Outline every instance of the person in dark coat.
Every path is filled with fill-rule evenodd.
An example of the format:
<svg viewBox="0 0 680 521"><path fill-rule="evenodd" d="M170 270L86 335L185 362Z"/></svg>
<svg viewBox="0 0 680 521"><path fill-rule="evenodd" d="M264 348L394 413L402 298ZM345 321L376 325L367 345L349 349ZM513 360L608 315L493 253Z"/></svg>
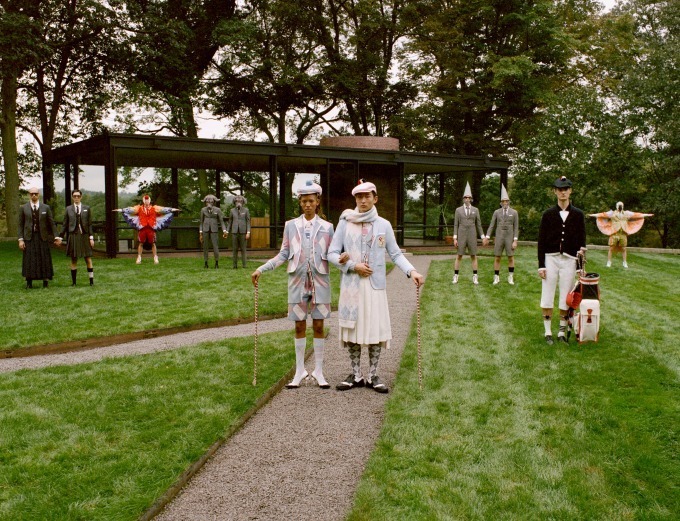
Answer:
<svg viewBox="0 0 680 521"><path fill-rule="evenodd" d="M66 255L70 257L71 261L70 266L72 282L72 286L76 286L77 274L77 262L78 258L84 258L86 263L90 285L94 285L94 278L92 258L94 243L94 234L90 207L81 203L82 199L82 192L78 189L72 191L73 204L68 206L65 211L60 237L67 240Z"/></svg>
<svg viewBox="0 0 680 521"><path fill-rule="evenodd" d="M544 321L545 337L547 345L553 345L551 326L556 289L559 285L559 303L560 321L558 341L568 343L566 335L568 323L569 307L567 303L567 295L574 285L579 251L586 251L585 215L582 211L571 204L572 182L564 176L554 181L553 188L558 203L544 212L540 223L538 243L538 273L542 281L541 307Z"/></svg>
<svg viewBox="0 0 680 521"><path fill-rule="evenodd" d="M20 207L18 219L18 244L23 253L22 275L26 280L26 288L33 288L32 280L42 280L44 289L48 287L49 281L53 279L54 274L50 246L50 241L60 246L61 240L58 236L51 209L48 205L40 202L40 194L37 187L32 187L28 189L30 201Z"/></svg>

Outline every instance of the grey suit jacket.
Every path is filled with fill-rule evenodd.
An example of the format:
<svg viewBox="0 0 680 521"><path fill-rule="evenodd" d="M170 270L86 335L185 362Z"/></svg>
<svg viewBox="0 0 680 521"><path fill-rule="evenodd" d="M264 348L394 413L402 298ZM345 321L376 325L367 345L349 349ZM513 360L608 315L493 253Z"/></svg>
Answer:
<svg viewBox="0 0 680 521"><path fill-rule="evenodd" d="M222 213L220 209L216 207L209 208L207 207L201 208L199 231L206 233L207 232L211 232L216 233L221 229L223 233L227 231ZM212 213L209 211L212 210Z"/></svg>
<svg viewBox="0 0 680 521"><path fill-rule="evenodd" d="M40 201L38 210L39 214L39 230L40 236L36 238L52 242L57 235L57 228L53 218L52 212L50 207ZM34 239L32 227L32 210L30 202L20 206L18 224L18 238L27 241Z"/></svg>
<svg viewBox="0 0 680 521"><path fill-rule="evenodd" d="M69 205L65 211L62 227L60 233L60 237L64 237L66 233L74 233L76 228L77 219L75 205ZM92 237L94 236L91 212L89 206L81 204L81 215L80 215L83 234Z"/></svg>
<svg viewBox="0 0 680 521"><path fill-rule="evenodd" d="M487 236L491 236L492 232L496 226L496 240L499 241L509 238L512 240L518 237L518 212L512 208L508 208L508 215L504 217L503 208L499 208L494 213L489 227L487 231Z"/></svg>
<svg viewBox="0 0 680 521"><path fill-rule="evenodd" d="M466 216L465 208L464 205L456 209L454 220L454 237L457 238L458 242L464 244L469 244L476 243L477 237L482 238L484 233L482 227L481 220L478 209L475 207L471 206L469 216Z"/></svg>
<svg viewBox="0 0 680 521"><path fill-rule="evenodd" d="M227 227L228 233L250 233L251 228L250 221L250 216L248 208L242 207L240 211L234 206L230 211Z"/></svg>

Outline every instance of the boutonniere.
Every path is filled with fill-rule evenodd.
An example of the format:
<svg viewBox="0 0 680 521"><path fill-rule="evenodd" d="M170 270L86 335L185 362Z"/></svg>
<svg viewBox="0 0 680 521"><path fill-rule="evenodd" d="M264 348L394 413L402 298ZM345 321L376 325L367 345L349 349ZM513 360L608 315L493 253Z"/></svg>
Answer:
<svg viewBox="0 0 680 521"><path fill-rule="evenodd" d="M385 237L382 235L381 235L377 237L378 242L378 246L382 248L386 247L385 246Z"/></svg>

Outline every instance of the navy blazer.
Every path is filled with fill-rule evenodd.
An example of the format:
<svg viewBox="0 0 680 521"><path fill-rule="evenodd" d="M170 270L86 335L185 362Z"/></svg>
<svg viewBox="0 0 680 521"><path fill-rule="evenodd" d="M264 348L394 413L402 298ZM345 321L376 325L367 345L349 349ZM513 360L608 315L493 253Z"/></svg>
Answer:
<svg viewBox="0 0 680 521"><path fill-rule="evenodd" d="M538 257L539 269L545 268L545 254L562 253L576 258L578 251L586 245L585 215L581 210L575 207L570 203L567 209L569 212L566 221L562 221L560 214L561 209L557 204L544 212L540 224L538 244Z"/></svg>

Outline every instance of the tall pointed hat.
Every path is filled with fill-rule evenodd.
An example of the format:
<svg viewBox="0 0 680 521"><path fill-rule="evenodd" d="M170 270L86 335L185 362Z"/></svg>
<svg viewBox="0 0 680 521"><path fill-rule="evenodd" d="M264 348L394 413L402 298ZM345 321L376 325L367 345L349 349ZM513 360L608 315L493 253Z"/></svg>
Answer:
<svg viewBox="0 0 680 521"><path fill-rule="evenodd" d="M472 198L472 194L471 189L469 182L467 182L463 196L464 197L468 197Z"/></svg>
<svg viewBox="0 0 680 521"><path fill-rule="evenodd" d="M500 198L501 202L505 200L510 200L506 189L504 185L502 183L501 188L501 196Z"/></svg>

